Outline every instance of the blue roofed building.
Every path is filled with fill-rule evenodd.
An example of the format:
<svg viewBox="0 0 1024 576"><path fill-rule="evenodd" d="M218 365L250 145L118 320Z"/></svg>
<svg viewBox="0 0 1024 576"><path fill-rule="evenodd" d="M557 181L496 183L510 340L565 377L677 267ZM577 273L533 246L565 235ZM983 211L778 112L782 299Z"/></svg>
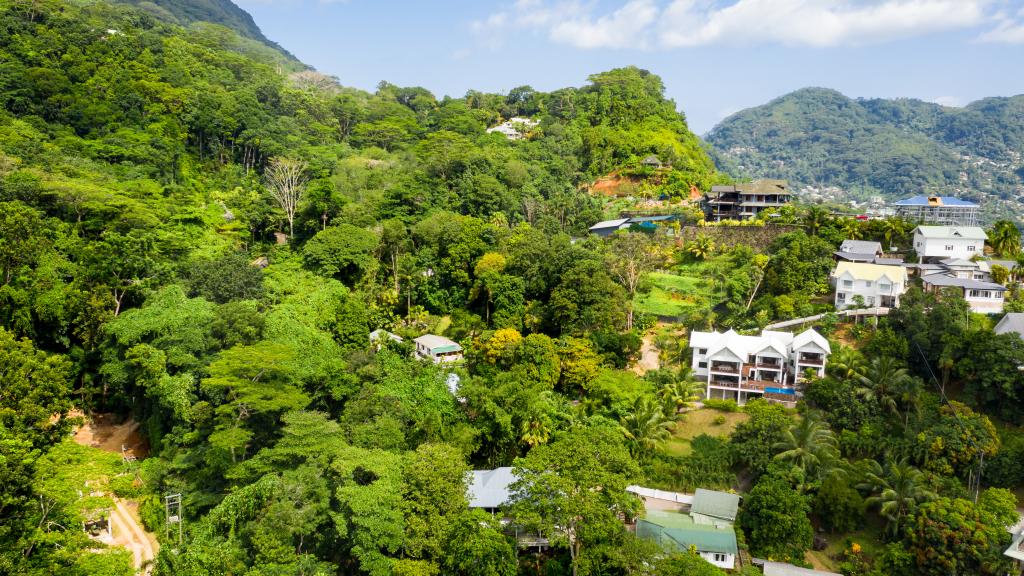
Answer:
<svg viewBox="0 0 1024 576"><path fill-rule="evenodd" d="M977 226L979 222L979 216L980 206L976 203L952 197L940 196L916 196L895 202L896 215L912 222L945 226Z"/></svg>

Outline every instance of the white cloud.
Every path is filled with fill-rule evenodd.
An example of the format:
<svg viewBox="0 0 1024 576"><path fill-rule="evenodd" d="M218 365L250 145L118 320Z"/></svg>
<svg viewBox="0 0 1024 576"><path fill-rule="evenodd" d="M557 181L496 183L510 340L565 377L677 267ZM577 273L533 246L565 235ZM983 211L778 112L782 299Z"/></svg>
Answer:
<svg viewBox="0 0 1024 576"><path fill-rule="evenodd" d="M587 15L581 15L566 21L556 23L551 27L549 35L552 40L585 49L594 48L642 48L647 47L648 29L656 20L659 14L659 10L652 0L632 0L610 14L594 18Z"/></svg>
<svg viewBox="0 0 1024 576"><path fill-rule="evenodd" d="M962 98L955 96L937 96L928 100L939 105L949 107L963 107L965 103Z"/></svg>
<svg viewBox="0 0 1024 576"><path fill-rule="evenodd" d="M995 18L997 26L983 33L978 37L978 41L990 43L1024 44L1024 7L1013 16L1002 13L997 14Z"/></svg>
<svg viewBox="0 0 1024 576"><path fill-rule="evenodd" d="M997 18L988 8L1000 0L662 0L620 0L617 6L600 11L596 3L577 0L518 0L507 7L471 24L471 28L484 44L497 45L513 32L545 36L552 41L584 49L605 48L665 48L733 44L776 44L821 47L875 43L945 31L976 28ZM1024 21L1023 17L1014 19L1004 18L999 27L987 33L987 41L1024 41Z"/></svg>
<svg viewBox="0 0 1024 576"><path fill-rule="evenodd" d="M886 0L870 2L847 0L740 0L722 9L702 0L676 0L665 10L660 37L663 44L672 47L733 43L749 44L768 43L822 47L880 42L948 30L970 28L978 25L985 20L984 0Z"/></svg>

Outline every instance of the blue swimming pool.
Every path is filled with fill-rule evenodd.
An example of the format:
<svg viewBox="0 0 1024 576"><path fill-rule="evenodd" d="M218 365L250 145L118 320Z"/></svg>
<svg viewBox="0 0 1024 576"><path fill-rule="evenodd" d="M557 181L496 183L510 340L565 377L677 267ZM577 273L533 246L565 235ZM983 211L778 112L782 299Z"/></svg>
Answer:
<svg viewBox="0 0 1024 576"><path fill-rule="evenodd" d="M766 387L764 392L772 393L790 395L795 395L795 389L791 388L786 388Z"/></svg>

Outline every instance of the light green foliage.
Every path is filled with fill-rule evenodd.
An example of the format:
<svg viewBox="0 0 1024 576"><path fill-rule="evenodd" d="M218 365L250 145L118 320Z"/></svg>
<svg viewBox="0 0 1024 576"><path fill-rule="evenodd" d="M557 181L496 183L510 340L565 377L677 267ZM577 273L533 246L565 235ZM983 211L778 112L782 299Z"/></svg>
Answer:
<svg viewBox="0 0 1024 576"><path fill-rule="evenodd" d="M568 548L575 569L579 557L584 548L614 537L625 529L615 514L635 509L635 502L624 490L639 472L616 431L608 428L578 428L559 435L549 444L536 447L524 458L516 461L514 472L519 479L511 486L510 513L517 523L528 529L537 531L550 539L553 545Z"/></svg>
<svg viewBox="0 0 1024 576"><path fill-rule="evenodd" d="M317 234L306 243L304 250L304 258L307 264L324 276L335 277L350 285L358 284L363 277L372 272L376 265L376 261L371 255L378 245L379 239L375 233L347 223L342 223L325 229Z"/></svg>
<svg viewBox="0 0 1024 576"><path fill-rule="evenodd" d="M915 557L917 572L928 576L953 573L969 573L981 576L1004 574L1013 562L1002 554L1010 542L1011 537L998 515L993 514L982 505L976 505L965 499L941 498L920 506L906 530L906 543L908 551Z"/></svg>

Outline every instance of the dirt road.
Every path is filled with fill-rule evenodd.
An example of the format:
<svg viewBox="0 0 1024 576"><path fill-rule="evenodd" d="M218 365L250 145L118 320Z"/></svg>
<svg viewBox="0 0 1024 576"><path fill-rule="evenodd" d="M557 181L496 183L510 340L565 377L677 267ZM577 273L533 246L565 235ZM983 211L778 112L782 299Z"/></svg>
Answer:
<svg viewBox="0 0 1024 576"><path fill-rule="evenodd" d="M659 369L660 365L659 350L654 344L654 334L648 333L643 336L640 352L640 358L634 366L633 371L639 375L645 374L646 372Z"/></svg>
<svg viewBox="0 0 1024 576"><path fill-rule="evenodd" d="M74 431L74 439L76 443L110 452L122 454L122 447L125 454L140 459L148 455L148 448L138 429L138 424L131 419L120 423L111 415L100 414L86 420L85 424ZM154 535L146 532L142 525L138 515L138 503L114 497L115 508L111 512L110 519L114 543L131 551L137 573L147 575L152 572L152 564L159 550L159 544ZM83 416L79 413L75 416Z"/></svg>

